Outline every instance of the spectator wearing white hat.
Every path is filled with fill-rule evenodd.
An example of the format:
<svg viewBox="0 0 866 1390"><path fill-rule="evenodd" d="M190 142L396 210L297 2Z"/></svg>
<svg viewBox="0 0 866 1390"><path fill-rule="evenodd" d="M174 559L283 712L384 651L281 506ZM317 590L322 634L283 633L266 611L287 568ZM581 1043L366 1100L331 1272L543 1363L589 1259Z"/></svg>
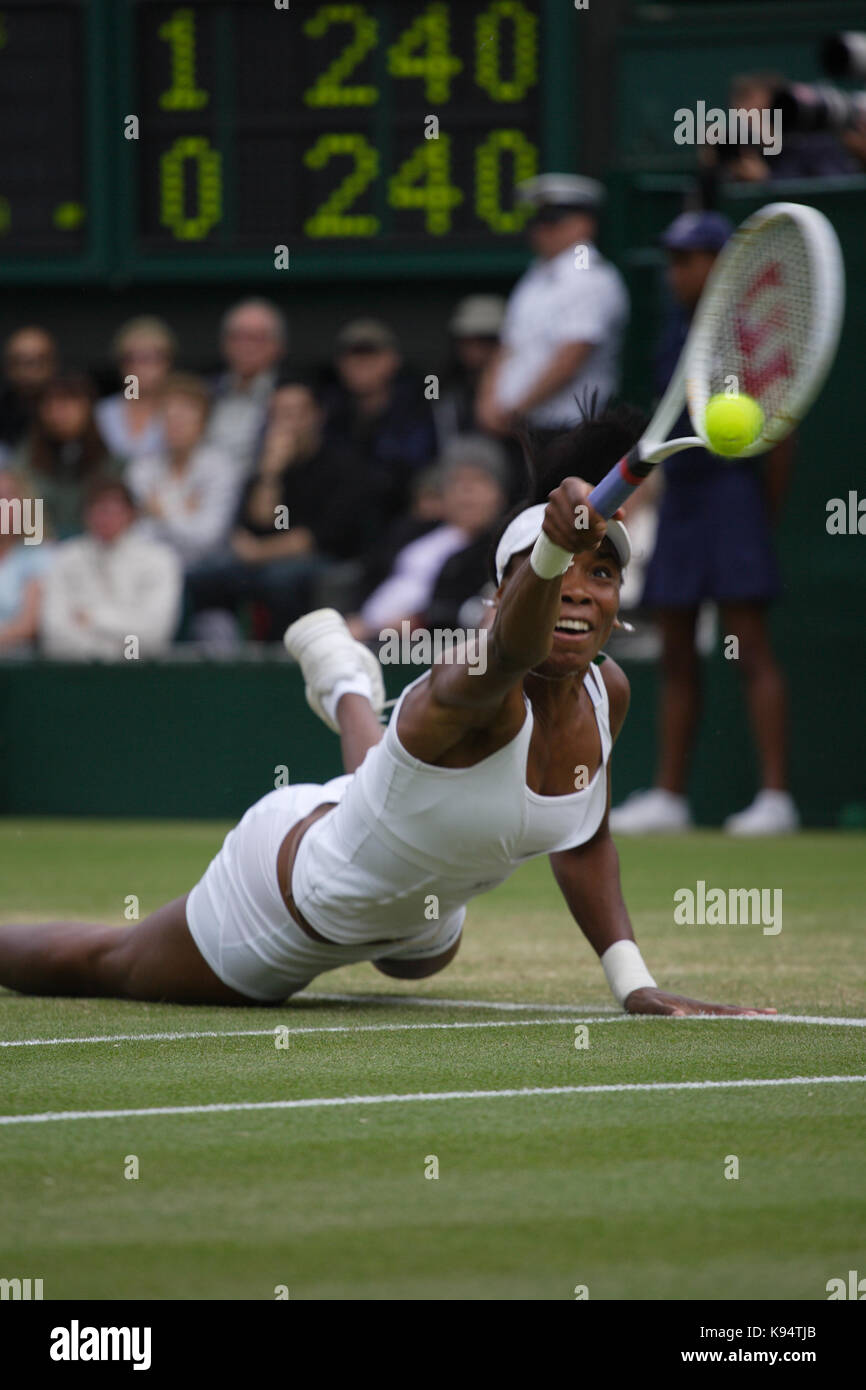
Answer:
<svg viewBox="0 0 866 1390"><path fill-rule="evenodd" d="M601 407L618 387L620 348L628 315L628 296L621 275L596 249L597 217L605 192L597 181L571 175L547 174L518 185L518 199L533 208L528 237L537 256L511 293L503 326L501 347L483 376L477 407L478 424L489 431L506 434L523 420L539 435L565 430L580 421L582 404L596 394Z"/></svg>

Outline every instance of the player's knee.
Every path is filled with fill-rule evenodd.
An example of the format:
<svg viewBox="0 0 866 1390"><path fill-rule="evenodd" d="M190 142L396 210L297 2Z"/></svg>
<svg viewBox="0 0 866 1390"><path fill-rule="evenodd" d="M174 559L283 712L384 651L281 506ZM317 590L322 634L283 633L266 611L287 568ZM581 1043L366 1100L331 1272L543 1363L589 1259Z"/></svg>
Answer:
<svg viewBox="0 0 866 1390"><path fill-rule="evenodd" d="M446 967L456 956L462 937L462 933L450 947L440 955L413 959L394 959L384 958L372 962L376 969L387 976L399 979L420 979L434 975Z"/></svg>
<svg viewBox="0 0 866 1390"><path fill-rule="evenodd" d="M75 992L114 992L119 979L120 963L118 948L124 937L123 932L109 926L60 923L44 947L44 963L57 983Z"/></svg>

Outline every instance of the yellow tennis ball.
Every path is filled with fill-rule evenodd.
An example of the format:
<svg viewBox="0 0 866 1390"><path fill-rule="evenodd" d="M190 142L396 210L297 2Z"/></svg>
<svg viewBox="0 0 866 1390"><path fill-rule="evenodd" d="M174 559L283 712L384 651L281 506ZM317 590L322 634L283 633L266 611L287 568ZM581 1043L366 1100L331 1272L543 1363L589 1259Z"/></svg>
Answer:
<svg viewBox="0 0 866 1390"><path fill-rule="evenodd" d="M705 411L704 430L710 447L714 453L727 457L736 456L755 441L760 434L764 424L764 413L757 401L747 394L730 395L718 394L710 398Z"/></svg>

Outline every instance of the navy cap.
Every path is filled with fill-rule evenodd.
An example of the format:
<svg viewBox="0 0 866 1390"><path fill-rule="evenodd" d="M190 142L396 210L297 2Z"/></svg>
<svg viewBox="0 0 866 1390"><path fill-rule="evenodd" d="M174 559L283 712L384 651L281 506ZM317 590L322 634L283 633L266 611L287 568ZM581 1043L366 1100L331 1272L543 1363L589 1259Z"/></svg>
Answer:
<svg viewBox="0 0 866 1390"><path fill-rule="evenodd" d="M682 212L665 230L660 239L662 244L666 249L677 250L688 250L695 249L711 251L720 251L734 230L733 225L729 219L721 213L709 211Z"/></svg>

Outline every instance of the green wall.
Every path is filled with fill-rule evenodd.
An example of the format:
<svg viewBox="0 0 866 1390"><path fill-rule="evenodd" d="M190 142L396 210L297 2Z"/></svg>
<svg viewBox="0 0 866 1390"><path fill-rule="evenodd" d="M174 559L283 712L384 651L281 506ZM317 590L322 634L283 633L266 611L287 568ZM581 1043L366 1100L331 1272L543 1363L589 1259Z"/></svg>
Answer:
<svg viewBox="0 0 866 1390"><path fill-rule="evenodd" d="M322 781L341 772L338 740L308 710L298 669L282 661L230 662L131 663L116 667L35 663L0 666L0 814L237 819L256 798L273 789L276 767L286 765L291 783ZM809 823L836 824L843 805L866 801L863 741L844 733L857 727L863 684L846 677L844 661L831 649L824 663L802 662L791 677L795 726L794 788ZM734 664L717 655L707 662L707 706L692 780L697 819L711 825L747 803L755 789L752 761ZM625 662L632 684L632 707L612 763L615 801L652 779L656 680L652 666ZM386 677L391 696L419 673L418 668L387 668Z"/></svg>

